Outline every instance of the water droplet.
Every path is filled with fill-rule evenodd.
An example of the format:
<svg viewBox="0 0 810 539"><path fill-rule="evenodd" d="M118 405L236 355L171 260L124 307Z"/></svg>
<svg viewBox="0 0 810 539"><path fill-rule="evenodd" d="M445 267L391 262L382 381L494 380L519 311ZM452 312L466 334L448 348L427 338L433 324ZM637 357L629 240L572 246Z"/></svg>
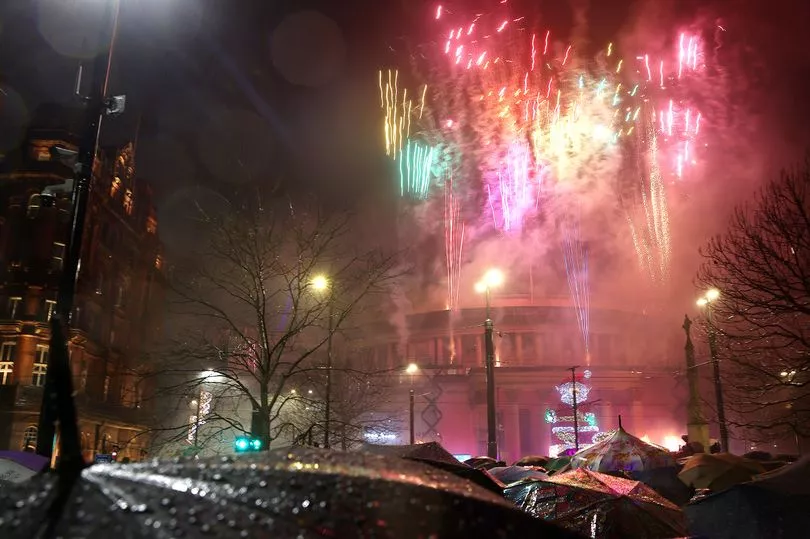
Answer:
<svg viewBox="0 0 810 539"><path fill-rule="evenodd" d="M307 508L309 507L311 503L310 500L306 499L301 503L302 507Z"/></svg>
<svg viewBox="0 0 810 539"><path fill-rule="evenodd" d="M210 530L210 525L206 523L201 526L201 531L204 533L208 533Z"/></svg>

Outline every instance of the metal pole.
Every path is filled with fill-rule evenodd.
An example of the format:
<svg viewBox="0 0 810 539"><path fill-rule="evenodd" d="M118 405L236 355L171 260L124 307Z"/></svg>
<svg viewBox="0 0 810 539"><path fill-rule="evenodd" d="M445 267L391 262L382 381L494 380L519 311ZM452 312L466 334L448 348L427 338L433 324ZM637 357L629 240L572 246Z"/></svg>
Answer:
<svg viewBox="0 0 810 539"><path fill-rule="evenodd" d="M108 46L108 54L98 54L94 60L90 93L87 99L84 122L84 132L80 141L74 173L74 184L72 196L71 225L67 242L64 263L59 283L56 309L51 321L50 351L38 427L37 454L50 458L52 454L57 419L61 426L60 447L71 449L70 453L75 453L73 446L80 447L77 431L75 437L65 425L76 424L76 411L72 396L72 384L67 343L69 336L68 326L73 306L90 185L104 109L120 6L118 0L108 0L99 42ZM64 450L62 457L68 457L81 462L80 448L77 455L68 456Z"/></svg>
<svg viewBox="0 0 810 539"><path fill-rule="evenodd" d="M719 426L721 451L729 452L729 439L724 406L723 394L719 360L717 352L716 339L716 330L713 323L711 304L706 305L707 320L709 325L709 332L708 339L713 368L713 373L717 411L717 417Z"/></svg>
<svg viewBox="0 0 810 539"><path fill-rule="evenodd" d="M410 388L409 395L409 410L410 444L413 445L415 444L415 418L414 414L415 402L415 397L414 390Z"/></svg>
<svg viewBox="0 0 810 539"><path fill-rule="evenodd" d="M691 329L692 321L685 315L683 326L682 326L686 334L685 355L687 372L686 373L689 389L687 435L689 443L695 442L700 443L705 452L709 450L709 441L708 424L702 410L700 398L698 373L694 355L694 347L691 337Z"/></svg>
<svg viewBox="0 0 810 539"><path fill-rule="evenodd" d="M495 391L494 368L494 361L493 322L490 315L490 291L488 287L486 290L486 307L485 336L487 395L487 428L488 432L487 443L487 455L491 458L498 459L497 434Z"/></svg>
<svg viewBox="0 0 810 539"><path fill-rule="evenodd" d="M575 366L570 368L572 375L572 403L573 411L574 433L574 441L575 451L579 451L578 428L578 404L577 399L576 376L576 372L577 366Z"/></svg>
<svg viewBox="0 0 810 539"><path fill-rule="evenodd" d="M329 315L327 349L327 373L325 399L325 421L324 444L324 448L330 448L330 437L331 405L332 368L332 359L333 311L333 303L330 295Z"/></svg>

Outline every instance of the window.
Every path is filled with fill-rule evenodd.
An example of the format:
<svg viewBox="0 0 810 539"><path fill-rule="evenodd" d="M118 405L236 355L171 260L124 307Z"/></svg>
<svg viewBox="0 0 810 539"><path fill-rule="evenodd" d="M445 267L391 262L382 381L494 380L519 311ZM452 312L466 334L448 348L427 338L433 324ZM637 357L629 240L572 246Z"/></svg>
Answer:
<svg viewBox="0 0 810 539"><path fill-rule="evenodd" d="M38 430L36 426L30 424L25 430L23 435L22 446L22 450L36 450L36 445Z"/></svg>
<svg viewBox="0 0 810 539"><path fill-rule="evenodd" d="M87 363L83 361L78 384L78 392L83 393L86 391L88 374L88 367Z"/></svg>
<svg viewBox="0 0 810 539"><path fill-rule="evenodd" d="M56 300L45 300L45 307L46 321L50 321L55 311L56 304Z"/></svg>
<svg viewBox="0 0 810 539"><path fill-rule="evenodd" d="M120 281L117 289L115 307L125 307L126 303L128 288L128 281L126 278L122 278Z"/></svg>
<svg viewBox="0 0 810 539"><path fill-rule="evenodd" d="M5 341L0 349L0 361L5 362L14 362L15 357L16 343L15 341Z"/></svg>
<svg viewBox="0 0 810 539"><path fill-rule="evenodd" d="M58 242L54 242L53 246L52 257L52 269L56 271L61 271L63 267L63 263L65 250L65 244Z"/></svg>
<svg viewBox="0 0 810 539"><path fill-rule="evenodd" d="M532 453L533 447L532 443L531 414L529 409L520 409L518 414L519 432L519 438L520 450L522 455L528 455Z"/></svg>
<svg viewBox="0 0 810 539"><path fill-rule="evenodd" d="M22 299L21 297L10 297L9 301L8 310L10 319L14 319L17 317L20 305L21 305Z"/></svg>
<svg viewBox="0 0 810 539"><path fill-rule="evenodd" d="M47 365L49 354L49 346L47 345L37 344L32 374L32 385L40 387L44 386L47 369Z"/></svg>
<svg viewBox="0 0 810 539"><path fill-rule="evenodd" d="M0 384L5 385L10 383L11 376L13 372L14 362L15 356L16 342L12 341L8 341L3 343L0 349Z"/></svg>
<svg viewBox="0 0 810 539"><path fill-rule="evenodd" d="M159 270L162 268L162 263L163 263L161 255L157 255L155 259L155 268Z"/></svg>
<svg viewBox="0 0 810 539"><path fill-rule="evenodd" d="M127 189L124 194L123 206L125 211L127 215L131 215L133 211L134 202L134 198L133 194L131 190Z"/></svg>
<svg viewBox="0 0 810 539"><path fill-rule="evenodd" d="M117 175L110 184L110 198L115 198L115 197L121 189L121 179Z"/></svg>

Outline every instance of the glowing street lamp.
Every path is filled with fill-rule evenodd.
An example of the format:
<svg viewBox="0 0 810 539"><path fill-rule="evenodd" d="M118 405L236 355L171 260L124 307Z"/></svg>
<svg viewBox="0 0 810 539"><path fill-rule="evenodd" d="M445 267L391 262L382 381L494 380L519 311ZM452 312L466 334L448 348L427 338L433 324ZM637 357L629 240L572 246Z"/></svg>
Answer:
<svg viewBox="0 0 810 539"><path fill-rule="evenodd" d="M729 451L728 431L726 421L720 368L716 342L716 330L713 320L713 314L712 303L717 301L721 295L720 291L715 288L707 290L704 295L697 300L697 305L702 308L705 313L708 324L708 339L711 359L713 367L713 378L715 390L717 413L717 417L719 426L721 447L722 451Z"/></svg>
<svg viewBox="0 0 810 539"><path fill-rule="evenodd" d="M406 366L405 372L410 375L411 385L409 392L409 438L411 446L415 444L415 395L413 387L413 376L419 372L419 366L415 363L411 363Z"/></svg>
<svg viewBox="0 0 810 539"><path fill-rule="evenodd" d="M498 456L496 414L494 368L494 351L493 332L494 328L490 313L490 302L491 290L502 285L504 281L503 272L494 268L487 271L475 286L476 292L485 294L486 310L485 331L487 397L487 455L496 460Z"/></svg>
<svg viewBox="0 0 810 539"><path fill-rule="evenodd" d="M323 274L318 274L312 278L311 285L316 292L323 293L328 292L327 300L329 304L328 317L327 355L325 399L324 438L324 447L328 449L330 445L331 399L332 377L332 346L333 324L333 290L329 278Z"/></svg>

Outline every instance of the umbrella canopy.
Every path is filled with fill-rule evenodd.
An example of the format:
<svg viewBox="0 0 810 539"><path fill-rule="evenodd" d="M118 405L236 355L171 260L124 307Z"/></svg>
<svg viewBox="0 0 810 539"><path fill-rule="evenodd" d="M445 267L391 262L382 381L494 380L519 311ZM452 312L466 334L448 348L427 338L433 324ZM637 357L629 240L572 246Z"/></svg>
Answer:
<svg viewBox="0 0 810 539"><path fill-rule="evenodd" d="M502 494L504 485L484 469L476 469L460 462L450 453L439 444L435 442L410 445L387 445L365 444L361 450L373 454L401 458L424 463L444 470L471 481L497 494Z"/></svg>
<svg viewBox="0 0 810 539"><path fill-rule="evenodd" d="M677 464L673 456L667 449L646 442L628 433L619 427L614 433L604 440L575 454L570 461L573 468L583 468L604 473L615 472L639 472L657 468L672 467Z"/></svg>
<svg viewBox="0 0 810 539"><path fill-rule="evenodd" d="M684 509L693 533L712 538L769 539L798 538L807 536L807 508L810 504L810 457L804 459L775 471L758 476L754 481L738 484L722 492L710 495L688 505Z"/></svg>
<svg viewBox="0 0 810 539"><path fill-rule="evenodd" d="M523 466L512 466L508 467L498 467L490 469L489 473L503 484L508 485L525 480L544 480L549 477L542 468L529 467Z"/></svg>
<svg viewBox="0 0 810 539"><path fill-rule="evenodd" d="M523 457L514 463L514 466L534 466L545 467L549 460L549 457L536 455L529 455Z"/></svg>
<svg viewBox="0 0 810 539"><path fill-rule="evenodd" d="M571 457L558 457L554 458L550 458L544 467L550 475L551 474L556 473L564 471L569 468L571 461Z"/></svg>
<svg viewBox="0 0 810 539"><path fill-rule="evenodd" d="M84 470L70 492L62 493L56 475L41 475L22 485L0 490L0 538L11 539L37 537L50 513L55 515L50 526L64 539L95 537L150 538L187 537L378 537L571 537L564 532L521 513L505 500L447 472L415 462L360 453L341 453L305 448L210 460L177 459L165 462L96 465ZM51 512L56 500L63 502L61 511Z"/></svg>
<svg viewBox="0 0 810 539"><path fill-rule="evenodd" d="M474 457L467 460L463 463L473 468L487 470L496 467L502 467L506 465L504 462L498 461L494 458L484 456Z"/></svg>
<svg viewBox="0 0 810 539"><path fill-rule="evenodd" d="M692 489L683 483L679 478L680 467L667 467L630 473L630 478L644 483L663 496L677 505L682 506L686 504L692 496Z"/></svg>
<svg viewBox="0 0 810 539"><path fill-rule="evenodd" d="M556 523L586 536L604 538L669 538L687 535L684 516L679 508L642 483L582 469L553 476L546 480L521 483L508 487L505 492L506 497L531 514Z"/></svg>
<svg viewBox="0 0 810 539"><path fill-rule="evenodd" d="M678 475L679 479L687 485L697 489L709 489L713 491L723 490L737 484L751 480L754 476L766 472L760 463L727 453L709 454L701 453L684 459L684 467Z"/></svg>
<svg viewBox="0 0 810 539"><path fill-rule="evenodd" d="M0 481L7 483L17 483L22 482L30 478L37 473L42 471L48 468L50 463L49 459L29 452L7 451L0 451Z"/></svg>

